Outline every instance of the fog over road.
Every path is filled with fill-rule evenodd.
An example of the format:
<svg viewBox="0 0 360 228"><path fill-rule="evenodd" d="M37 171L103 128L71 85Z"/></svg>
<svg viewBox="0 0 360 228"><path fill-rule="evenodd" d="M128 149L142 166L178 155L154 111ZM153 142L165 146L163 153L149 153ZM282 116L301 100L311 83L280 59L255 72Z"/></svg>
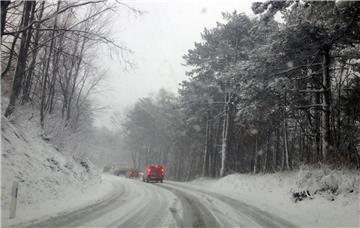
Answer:
<svg viewBox="0 0 360 228"><path fill-rule="evenodd" d="M197 188L193 188L181 182L164 181L164 183L147 183L137 180L129 179L121 177L106 177L103 181L109 181L114 187L114 191L105 199L95 204L73 211L64 213L56 217L53 217L43 221L35 221L30 224L24 224L25 227L132 227L130 228L139 227L296 227L290 222L254 207L229 197Z"/></svg>

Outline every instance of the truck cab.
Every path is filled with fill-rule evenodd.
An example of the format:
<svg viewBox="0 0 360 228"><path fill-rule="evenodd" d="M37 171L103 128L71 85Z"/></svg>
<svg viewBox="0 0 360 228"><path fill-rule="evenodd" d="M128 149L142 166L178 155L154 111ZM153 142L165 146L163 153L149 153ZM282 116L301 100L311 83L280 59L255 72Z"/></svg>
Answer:
<svg viewBox="0 0 360 228"><path fill-rule="evenodd" d="M161 182L162 184L165 174L165 170L163 166L158 164L153 164L145 168L145 171L143 177L143 181L150 182L150 181Z"/></svg>

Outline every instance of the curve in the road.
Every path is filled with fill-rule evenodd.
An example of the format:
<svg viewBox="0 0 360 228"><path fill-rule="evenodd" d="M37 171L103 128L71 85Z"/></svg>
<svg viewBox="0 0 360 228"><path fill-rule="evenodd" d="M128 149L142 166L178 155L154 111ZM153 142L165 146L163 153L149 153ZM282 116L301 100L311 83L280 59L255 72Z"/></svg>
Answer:
<svg viewBox="0 0 360 228"><path fill-rule="evenodd" d="M166 183L158 184L151 184L125 178L115 177L106 180L110 181L114 188L113 193L109 195L103 200L99 202L74 211L65 212L55 217L49 218L41 221L37 220L16 227L115 227L119 228L158 227L204 227L208 228L213 227L296 227L295 225L287 221L272 214L227 196L207 191L176 182L167 181Z"/></svg>
<svg viewBox="0 0 360 228"><path fill-rule="evenodd" d="M133 227L154 227L177 226L172 218L170 209L174 201L176 201L176 197L171 192L160 189L153 185L154 184L143 183L139 181L133 181L131 189L133 191L137 189L143 191L143 194L139 197L140 201L136 208L128 212L130 213L128 217L120 217L107 227L135 228Z"/></svg>
<svg viewBox="0 0 360 228"><path fill-rule="evenodd" d="M265 211L240 201L227 196L212 192L206 191L181 184L173 182L167 182L166 185L169 189L173 188L177 191L181 191L188 194L193 194L197 196L197 199L201 197L206 199L210 202L208 206L216 209L216 203L224 203L228 206L232 207L239 217L238 222L239 220L238 227L245 227L254 226L254 223L261 227L279 227L294 228L298 226L284 219ZM253 221L253 223L249 225L250 220L244 223L247 218Z"/></svg>
<svg viewBox="0 0 360 228"><path fill-rule="evenodd" d="M126 194L125 190L123 186L117 183L112 182L114 190L113 194L111 194L106 198L96 203L82 208L77 210L73 211L64 212L56 216L48 218L48 219L40 221L35 220L22 225L16 227L27 227L31 228L44 227L74 227L81 226L83 223L88 222L107 213L115 208L119 204L122 199L126 198Z"/></svg>

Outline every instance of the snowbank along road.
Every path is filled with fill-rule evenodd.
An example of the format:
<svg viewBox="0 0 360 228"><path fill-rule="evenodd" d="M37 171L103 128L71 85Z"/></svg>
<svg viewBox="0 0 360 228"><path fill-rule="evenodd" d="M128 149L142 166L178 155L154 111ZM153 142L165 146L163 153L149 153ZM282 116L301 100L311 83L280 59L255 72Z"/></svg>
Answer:
<svg viewBox="0 0 360 228"><path fill-rule="evenodd" d="M168 181L163 183L152 184L120 177L107 177L103 181L110 181L114 187L114 191L106 198L102 201L75 211L65 212L54 217L49 218L45 220L35 220L29 223L20 225L22 227L132 227L130 228L139 227L297 227L294 224L262 210L229 197L222 195L206 191L193 188L181 183Z"/></svg>

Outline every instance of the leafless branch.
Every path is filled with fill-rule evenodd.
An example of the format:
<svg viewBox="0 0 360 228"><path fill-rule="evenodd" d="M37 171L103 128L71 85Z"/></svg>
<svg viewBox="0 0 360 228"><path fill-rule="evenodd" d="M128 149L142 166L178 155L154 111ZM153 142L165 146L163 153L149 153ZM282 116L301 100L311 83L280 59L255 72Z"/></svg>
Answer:
<svg viewBox="0 0 360 228"><path fill-rule="evenodd" d="M35 24L42 23L51 19L58 15L63 13L70 9L74 8L91 4L95 4L99 3L106 2L106 0L99 0L95 1L92 1L80 3L78 4L70 5L56 12L48 17L45 18L40 20L35 20L25 27L20 29L20 30L12 32L5 32L1 35L13 35L18 34L25 31L30 28Z"/></svg>

